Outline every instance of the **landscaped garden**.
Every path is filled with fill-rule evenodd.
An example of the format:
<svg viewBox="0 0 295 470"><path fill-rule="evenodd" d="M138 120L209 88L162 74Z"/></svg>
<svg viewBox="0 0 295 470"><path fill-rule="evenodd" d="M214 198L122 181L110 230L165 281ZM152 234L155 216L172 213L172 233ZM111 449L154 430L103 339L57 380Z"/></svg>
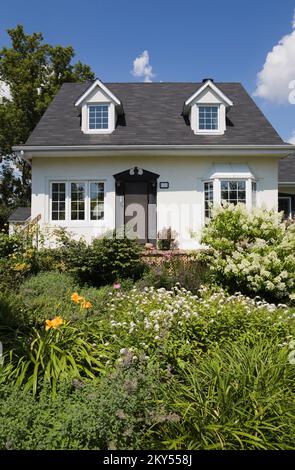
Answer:
<svg viewBox="0 0 295 470"><path fill-rule="evenodd" d="M213 209L213 216L202 235L206 251L186 254L174 252L146 253L132 240L107 237L95 240L91 245L73 239L65 232L56 233L56 249L45 248L39 235L39 249L34 244L34 233L8 235L3 232L0 237L0 338L3 348L0 382L0 449L295 449L295 225L279 221L275 213L255 209L250 215L242 205Z"/></svg>

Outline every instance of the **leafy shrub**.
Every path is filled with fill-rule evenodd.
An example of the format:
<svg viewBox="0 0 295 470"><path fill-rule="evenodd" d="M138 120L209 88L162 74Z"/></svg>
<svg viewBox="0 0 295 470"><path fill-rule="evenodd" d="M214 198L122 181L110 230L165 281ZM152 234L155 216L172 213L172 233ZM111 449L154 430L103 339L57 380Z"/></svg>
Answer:
<svg viewBox="0 0 295 470"><path fill-rule="evenodd" d="M13 208L12 208L0 203L0 231L4 230L4 232L8 232L8 220L10 215L11 215Z"/></svg>
<svg viewBox="0 0 295 470"><path fill-rule="evenodd" d="M181 416L179 421L160 425L158 429L158 437L166 447L174 449L204 450L277 449L294 449L295 443L294 431L295 419L294 385L295 375L295 367L288 363L288 348L279 348L276 342L262 336L253 342L248 339L227 343L204 357L197 357L170 386L166 391L164 400L168 405L168 409Z"/></svg>
<svg viewBox="0 0 295 470"><path fill-rule="evenodd" d="M73 279L71 275L65 273L53 272L42 272L35 276L32 276L25 281L21 286L19 292L28 302L34 302L34 299L43 296L48 300L53 298L55 302L64 299L65 295L70 292L75 288L75 284Z"/></svg>
<svg viewBox="0 0 295 470"><path fill-rule="evenodd" d="M72 310L72 305L70 299L71 295L76 289L74 280L71 275L57 272L42 272L34 276L31 276L22 283L19 289L18 297L20 302L22 303L25 314L26 321L32 324L37 325L45 322L46 319L59 314L60 307L62 303L62 316L65 318L70 319Z"/></svg>
<svg viewBox="0 0 295 470"><path fill-rule="evenodd" d="M125 238L122 239L105 237L96 239L89 245L82 241L64 240L61 250L61 257L65 264L67 270L77 276L80 282L98 286L112 283L119 279L124 279L128 278L137 279L142 275L144 268L141 258L141 249L139 245L136 241Z"/></svg>
<svg viewBox="0 0 295 470"><path fill-rule="evenodd" d="M31 233L27 234L21 232L10 235L7 234L2 231L0 234L0 289L9 289L13 288L17 289L18 287L28 275L38 272L39 268L38 267L37 256L38 252L32 243Z"/></svg>
<svg viewBox="0 0 295 470"><path fill-rule="evenodd" d="M17 338L19 330L23 328L26 323L26 317L22 303L18 297L13 291L4 290L0 289L0 340L4 347L7 349L14 347L16 338Z"/></svg>
<svg viewBox="0 0 295 470"><path fill-rule="evenodd" d="M11 235L10 235L3 229L1 230L0 231L0 258L4 258L20 250L23 246L23 240L21 236L19 234L15 233Z"/></svg>
<svg viewBox="0 0 295 470"><path fill-rule="evenodd" d="M62 382L54 399L46 388L41 393L38 400L34 399L31 393L20 390L16 390L4 384L0 385L0 449L135 449L149 447L148 429L159 414L155 404L154 397L160 385L157 372L154 368L141 365L133 365L125 368L120 367L108 377L89 381L77 380Z"/></svg>
<svg viewBox="0 0 295 470"><path fill-rule="evenodd" d="M210 255L205 257L209 264L213 279L232 291L239 290L247 294L252 294L260 295L270 300L289 300L294 297L295 285L295 224L286 226L285 222L281 223L278 214L273 211L267 211L263 209L254 209L250 214L242 203L236 206L228 205L222 208L213 208L213 217L203 232L202 242L209 246L212 250Z"/></svg>

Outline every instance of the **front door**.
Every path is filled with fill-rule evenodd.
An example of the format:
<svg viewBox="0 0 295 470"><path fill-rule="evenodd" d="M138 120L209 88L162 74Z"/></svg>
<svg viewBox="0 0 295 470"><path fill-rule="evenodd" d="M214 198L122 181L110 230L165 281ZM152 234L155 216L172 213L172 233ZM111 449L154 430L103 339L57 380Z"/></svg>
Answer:
<svg viewBox="0 0 295 470"><path fill-rule="evenodd" d="M149 242L155 244L157 236L157 213L156 209L157 191L157 180L160 175L135 167L114 175L116 191L116 206L115 216L116 236L121 237L123 234L128 237L137 239L141 243Z"/></svg>
<svg viewBox="0 0 295 470"><path fill-rule="evenodd" d="M141 243L146 243L148 240L148 183L143 181L134 181L130 182L125 182L124 221L126 235L131 238L136 238Z"/></svg>

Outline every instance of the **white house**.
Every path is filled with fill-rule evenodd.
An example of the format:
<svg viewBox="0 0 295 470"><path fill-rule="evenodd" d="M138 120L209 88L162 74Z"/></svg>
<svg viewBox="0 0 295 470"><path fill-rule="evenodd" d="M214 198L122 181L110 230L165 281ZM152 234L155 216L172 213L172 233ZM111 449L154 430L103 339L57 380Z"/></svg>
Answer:
<svg viewBox="0 0 295 470"><path fill-rule="evenodd" d="M278 161L294 153L294 146L284 143L240 83L216 83L211 79L206 79L201 83L103 83L99 80L89 83L64 84L25 144L14 148L32 165L32 190L31 219L40 216L39 224L50 229L57 226L65 227L78 238L82 236L89 240L115 228L119 237L125 229L128 236L135 236L143 242L153 242L170 226L181 249L197 248L200 232L210 214L211 203L220 204L222 200L245 203L249 209L255 205L273 209L278 209Z"/></svg>

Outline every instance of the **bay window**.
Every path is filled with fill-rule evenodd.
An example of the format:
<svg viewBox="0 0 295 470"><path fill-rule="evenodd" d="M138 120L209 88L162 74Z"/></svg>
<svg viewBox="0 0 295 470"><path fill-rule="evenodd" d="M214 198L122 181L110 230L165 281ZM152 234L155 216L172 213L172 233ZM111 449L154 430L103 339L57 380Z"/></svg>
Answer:
<svg viewBox="0 0 295 470"><path fill-rule="evenodd" d="M222 174L203 183L204 199L204 215L205 219L211 218L211 209L213 204L221 204L225 202L236 205L236 204L241 203L245 204L250 209L256 206L257 183L251 178L241 179L243 178L222 178Z"/></svg>
<svg viewBox="0 0 295 470"><path fill-rule="evenodd" d="M224 180L222 181L221 182L221 201L224 201L233 204L242 203L246 203L246 181L244 180Z"/></svg>
<svg viewBox="0 0 295 470"><path fill-rule="evenodd" d="M209 181L204 183L204 190L205 210L205 218L210 218L211 216L211 208L214 200L213 195L213 181Z"/></svg>

